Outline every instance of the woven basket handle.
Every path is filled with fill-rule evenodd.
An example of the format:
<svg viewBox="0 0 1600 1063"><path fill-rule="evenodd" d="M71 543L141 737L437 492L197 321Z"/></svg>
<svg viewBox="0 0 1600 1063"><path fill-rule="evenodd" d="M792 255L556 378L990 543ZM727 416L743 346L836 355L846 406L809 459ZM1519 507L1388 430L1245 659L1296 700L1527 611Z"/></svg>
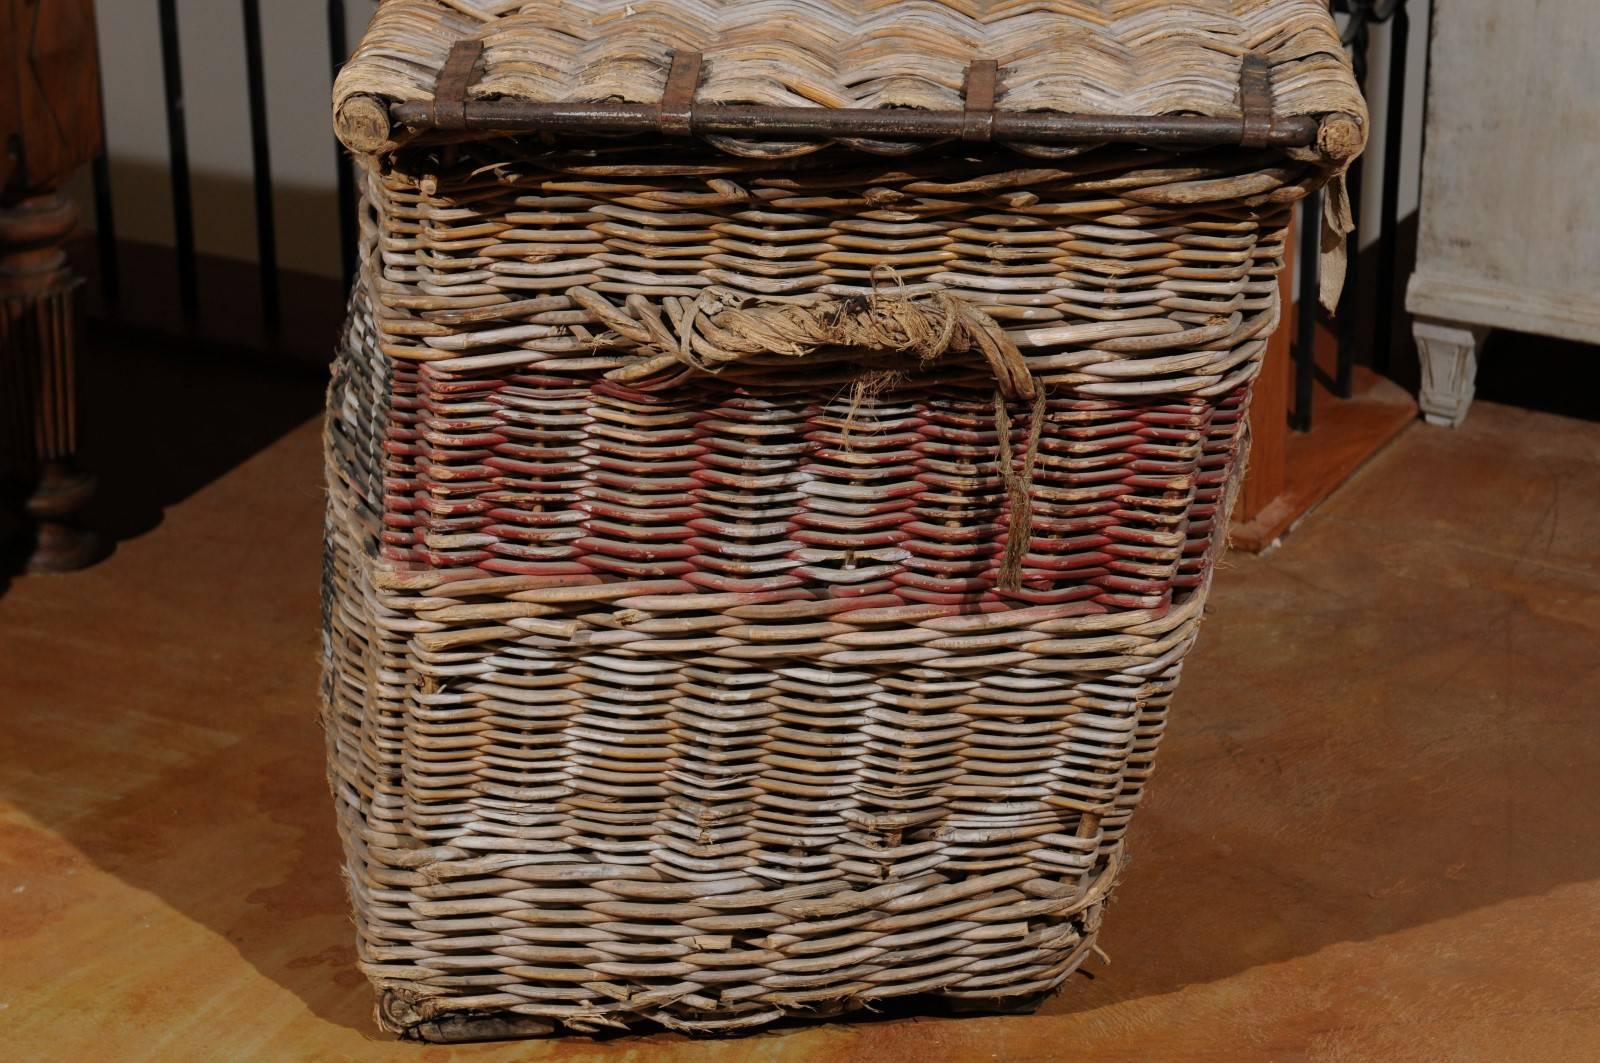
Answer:
<svg viewBox="0 0 1600 1063"><path fill-rule="evenodd" d="M944 291L913 297L893 289L877 288L858 296L834 297L808 303L769 304L747 308L725 305L726 293L708 292L692 302L685 300L669 308L667 318L647 299L630 299L625 312L591 289L573 288L566 293L612 329L646 347L644 359L606 374L610 379L632 384L679 365L714 374L729 364L774 357L804 359L826 348L857 348L903 356L913 367L924 368L951 354L981 353L993 374L998 388L1007 399L1032 399L1038 388L1017 345L989 315Z"/></svg>
<svg viewBox="0 0 1600 1063"><path fill-rule="evenodd" d="M805 303L770 304L748 309L724 306L715 291L673 308L670 325L655 304L638 296L629 297L626 313L589 288L571 288L566 294L612 329L646 348L646 358L607 373L607 378L632 385L679 366L716 374L723 366L762 357L805 358L825 348L866 348L904 355L920 369L954 353L981 351L995 378L994 410L999 470L1007 492L1008 530L998 586L1006 590L1019 590L1025 556L1031 548L1031 500L1033 472L1046 412L1046 397L1014 342L991 317L942 290L919 298L877 288L865 294ZM1026 443L1019 463L1014 452L1008 400L1031 400Z"/></svg>

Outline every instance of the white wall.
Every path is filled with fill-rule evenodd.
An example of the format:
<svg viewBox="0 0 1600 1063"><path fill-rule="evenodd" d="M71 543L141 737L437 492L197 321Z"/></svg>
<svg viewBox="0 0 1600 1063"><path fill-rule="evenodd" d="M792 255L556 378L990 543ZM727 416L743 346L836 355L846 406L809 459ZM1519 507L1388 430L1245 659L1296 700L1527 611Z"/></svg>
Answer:
<svg viewBox="0 0 1600 1063"><path fill-rule="evenodd" d="M261 0L268 112L280 262L285 267L333 277L339 270L335 148L329 127L330 61L328 55L325 0ZM241 7L237 0L178 0L197 244L202 252L247 260L255 258L255 226ZM172 218L156 0L97 0L117 230L124 238L163 243L172 241ZM1401 218L1417 209L1429 8L1427 0L1413 0L1400 206ZM1374 27L1369 81L1373 119L1362 215L1363 244L1372 242L1378 233L1390 26ZM353 47L377 0L345 0L348 40Z"/></svg>

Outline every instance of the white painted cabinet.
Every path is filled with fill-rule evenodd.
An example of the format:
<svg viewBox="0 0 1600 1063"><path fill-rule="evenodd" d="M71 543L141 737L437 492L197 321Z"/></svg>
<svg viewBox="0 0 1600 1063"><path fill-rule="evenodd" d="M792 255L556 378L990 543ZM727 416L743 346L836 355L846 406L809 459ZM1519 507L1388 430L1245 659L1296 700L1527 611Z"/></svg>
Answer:
<svg viewBox="0 0 1600 1063"><path fill-rule="evenodd" d="M1600 0L1542 0L1507 4L1506 0L1434 0L1417 268L1406 296L1423 362L1421 406L1431 424L1459 425L1470 405L1480 342L1495 327L1600 343Z"/></svg>

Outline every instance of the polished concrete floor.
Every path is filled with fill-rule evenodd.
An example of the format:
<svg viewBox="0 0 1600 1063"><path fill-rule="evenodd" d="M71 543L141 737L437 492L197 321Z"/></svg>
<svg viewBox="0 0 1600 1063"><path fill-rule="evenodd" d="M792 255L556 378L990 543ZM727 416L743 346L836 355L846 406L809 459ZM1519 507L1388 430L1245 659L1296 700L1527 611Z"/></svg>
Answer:
<svg viewBox="0 0 1600 1063"><path fill-rule="evenodd" d="M225 401L192 373L150 400L166 434L102 441L118 550L102 566L68 577L15 579L0 598L0 1051L14 1060L452 1060L671 1061L816 1060L1600 1060L1600 425L1481 404L1459 432L1413 426L1267 557L1230 557L1179 699L1152 793L1133 825L1134 860L1108 916L1099 959L1035 1016L955 1019L891 1018L779 1030L736 1041L697 1042L673 1035L447 1048L398 1045L375 1034L369 993L356 971L316 717L320 481L317 425L262 422L263 409L295 422L315 406L315 385L251 385ZM246 458L231 469L194 470L194 450Z"/></svg>

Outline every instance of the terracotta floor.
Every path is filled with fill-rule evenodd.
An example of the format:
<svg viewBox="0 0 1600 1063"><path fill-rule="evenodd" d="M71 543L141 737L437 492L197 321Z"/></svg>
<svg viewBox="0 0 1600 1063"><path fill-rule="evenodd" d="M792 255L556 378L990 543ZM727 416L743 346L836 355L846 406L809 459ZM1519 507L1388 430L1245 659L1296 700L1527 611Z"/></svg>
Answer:
<svg viewBox="0 0 1600 1063"><path fill-rule="evenodd" d="M7 1058L35 1060L727 1060L1594 1060L1600 1048L1600 426L1482 404L1457 433L1414 426L1267 558L1232 557L1183 689L1152 795L1134 823L1134 859L1101 939L1115 964L1096 961L1035 1017L897 1020L788 1029L738 1041L696 1042L672 1035L447 1049L393 1044L374 1035L368 991L355 971L315 710L319 506L318 427L303 422L212 483L175 457L197 443L220 453L254 451L279 430L248 411L310 412L315 385L255 385L222 401L188 376L160 395L171 439L111 439L101 468L142 501L121 513L124 542L104 565L72 577L16 579L0 599L0 1025Z"/></svg>

